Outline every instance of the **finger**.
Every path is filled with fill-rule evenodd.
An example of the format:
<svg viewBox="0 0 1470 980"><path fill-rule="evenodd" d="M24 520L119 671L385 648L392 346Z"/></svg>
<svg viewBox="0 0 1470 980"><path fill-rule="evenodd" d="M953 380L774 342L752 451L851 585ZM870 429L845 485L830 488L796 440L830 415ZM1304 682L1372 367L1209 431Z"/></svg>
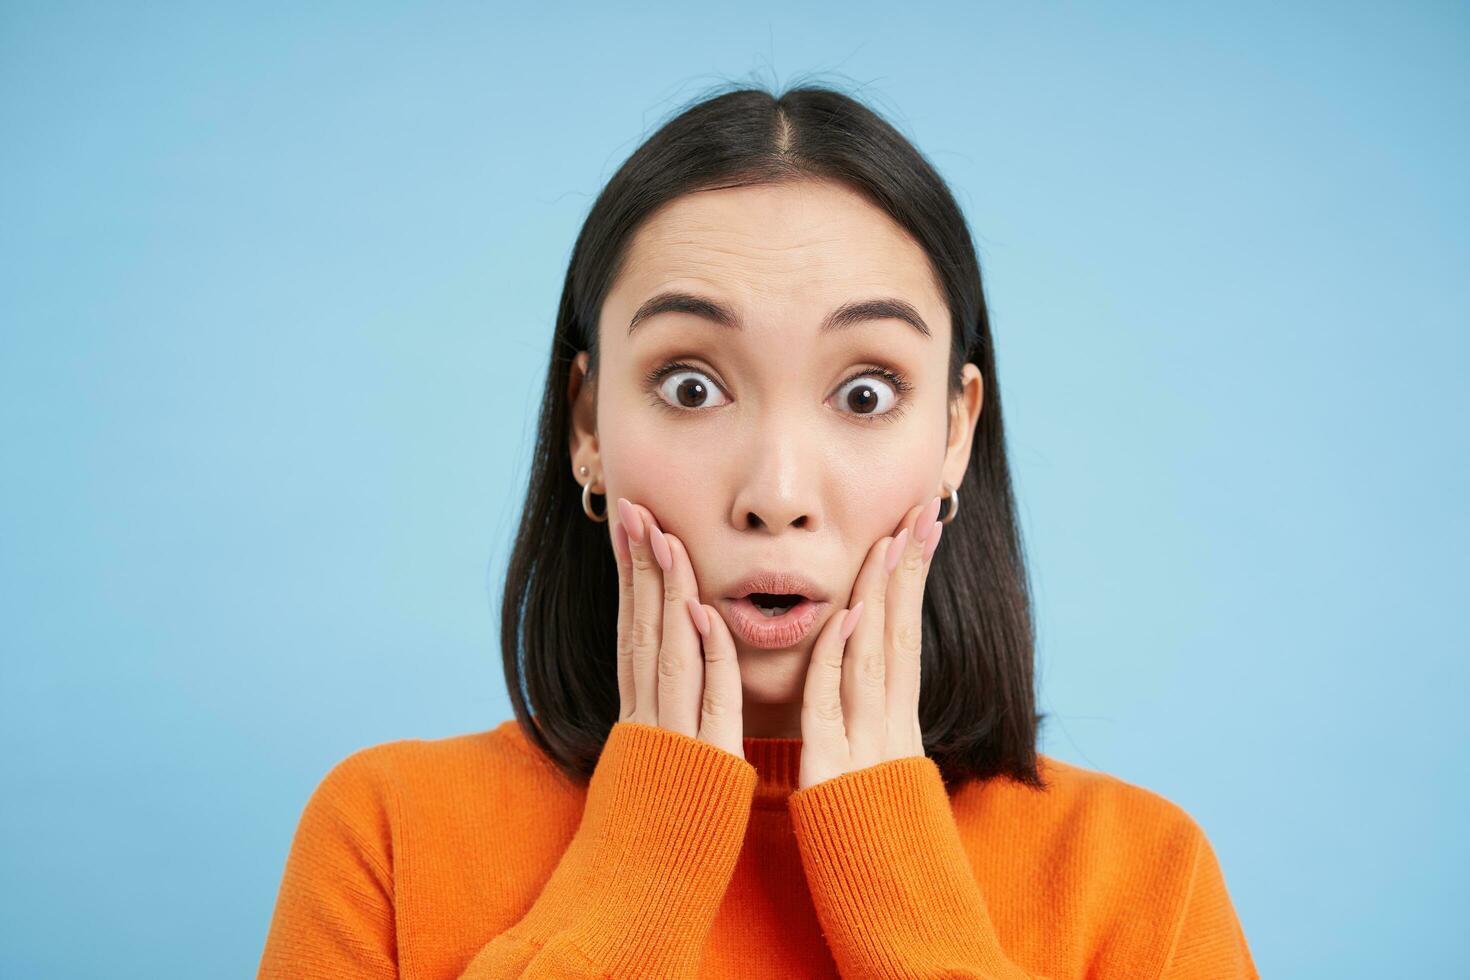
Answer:
<svg viewBox="0 0 1470 980"><path fill-rule="evenodd" d="M864 612L848 645L842 668L842 702L847 728L847 743L855 764L863 766L881 763L886 730L885 655L883 651L883 604L886 600L885 584L888 579L883 563L894 538L879 538L869 549L853 585L852 605L863 604Z"/></svg>
<svg viewBox="0 0 1470 980"><path fill-rule="evenodd" d="M812 785L832 775L848 771L849 750L841 693L842 667L845 649L849 649L852 629L860 626L869 611L862 601L832 617L824 625L814 645L805 680L801 713L802 744L800 782L802 786Z"/></svg>
<svg viewBox="0 0 1470 980"><path fill-rule="evenodd" d="M634 681L634 669L631 642L625 642L631 622L634 592L633 587L633 573L626 526L620 519L608 521L616 561L619 584L619 597L617 617L617 670L620 704L619 720L627 720L632 716L636 703L636 691Z"/></svg>
<svg viewBox="0 0 1470 980"><path fill-rule="evenodd" d="M889 577L886 607L887 691L886 711L889 731L896 745L907 747L917 713L922 643L922 605L930 561L926 554L937 541L939 522L935 519L942 501L937 496L910 518L909 539L896 560L889 559L894 571Z"/></svg>
<svg viewBox="0 0 1470 980"><path fill-rule="evenodd" d="M625 640L630 647L634 674L635 702L631 720L650 725L658 724L657 675L663 601L662 573L652 553L648 532L651 515L647 510L630 503L624 498L619 498L618 505L628 530L634 593L631 616Z"/></svg>
<svg viewBox="0 0 1470 980"><path fill-rule="evenodd" d="M903 542L886 536L872 545L854 583L850 605L862 603L865 610L847 644L841 681L842 698L849 751L854 767L865 767L882 761L886 737L886 705L884 629L887 579L886 559L890 549Z"/></svg>
<svg viewBox="0 0 1470 980"><path fill-rule="evenodd" d="M658 682L659 726L693 737L698 735L700 720L700 700L703 689L703 659L698 632L691 618L685 600L690 597L698 600L698 589L686 549L676 536L663 533L655 524L650 531L650 543L663 574L662 636L659 657Z"/></svg>
<svg viewBox="0 0 1470 980"><path fill-rule="evenodd" d="M692 598L686 600L700 628L704 666L704 684L702 693L699 738L744 759L742 685L734 641L726 623L713 605L700 605ZM702 621L695 610L703 611Z"/></svg>

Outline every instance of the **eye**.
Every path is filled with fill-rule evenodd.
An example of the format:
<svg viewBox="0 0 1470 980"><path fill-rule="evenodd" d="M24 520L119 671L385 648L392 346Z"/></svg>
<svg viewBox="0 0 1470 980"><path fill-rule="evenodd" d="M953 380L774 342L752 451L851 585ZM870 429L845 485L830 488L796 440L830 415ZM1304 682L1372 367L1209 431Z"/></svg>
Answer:
<svg viewBox="0 0 1470 980"><path fill-rule="evenodd" d="M656 390L661 400L679 409L694 409L716 407L726 402L709 402L712 396L722 397L722 393L705 372L690 365L682 363L673 363L658 369L651 380L657 385Z"/></svg>
<svg viewBox="0 0 1470 980"><path fill-rule="evenodd" d="M911 386L902 376L882 368L872 368L844 382L834 396L842 412L849 412L866 419L890 416L895 418L902 405L901 393L909 390Z"/></svg>
<svg viewBox="0 0 1470 980"><path fill-rule="evenodd" d="M843 414L851 414L862 422L891 422L900 417L907 407L907 394L914 386L901 375L886 368L870 367L849 378L840 385L835 397ZM683 361L674 361L652 370L644 381L652 388L655 404L676 413L723 406L729 403L721 388L705 370Z"/></svg>

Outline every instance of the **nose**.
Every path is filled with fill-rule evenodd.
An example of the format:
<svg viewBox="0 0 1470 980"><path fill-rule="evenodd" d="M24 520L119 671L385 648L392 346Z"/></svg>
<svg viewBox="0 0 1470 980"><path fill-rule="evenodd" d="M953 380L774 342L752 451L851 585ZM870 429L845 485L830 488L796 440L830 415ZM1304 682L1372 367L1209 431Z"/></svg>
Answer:
<svg viewBox="0 0 1470 980"><path fill-rule="evenodd" d="M816 426L783 424L772 418L770 423L752 427L736 456L737 483L732 501L731 523L739 530L764 530L774 535L790 530L818 531L821 523L820 497L822 452L810 442L817 430Z"/></svg>

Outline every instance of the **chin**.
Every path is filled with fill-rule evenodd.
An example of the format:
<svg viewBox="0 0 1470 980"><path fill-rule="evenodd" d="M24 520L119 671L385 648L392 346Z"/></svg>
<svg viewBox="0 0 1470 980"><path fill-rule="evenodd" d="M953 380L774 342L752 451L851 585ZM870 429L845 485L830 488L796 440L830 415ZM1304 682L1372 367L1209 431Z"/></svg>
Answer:
<svg viewBox="0 0 1470 980"><path fill-rule="evenodd" d="M746 648L737 643L736 651L741 673L743 700L750 703L777 704L799 700L804 692L806 675L810 657L810 648L800 646L778 649Z"/></svg>

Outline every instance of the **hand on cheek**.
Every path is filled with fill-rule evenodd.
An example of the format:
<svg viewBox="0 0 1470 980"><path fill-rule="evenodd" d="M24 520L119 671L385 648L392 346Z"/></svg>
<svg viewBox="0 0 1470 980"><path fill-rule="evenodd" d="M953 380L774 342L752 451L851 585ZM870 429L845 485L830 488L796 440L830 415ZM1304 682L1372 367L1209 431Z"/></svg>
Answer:
<svg viewBox="0 0 1470 980"><path fill-rule="evenodd" d="M922 630L922 602L928 572L944 526L936 520L942 501L937 497L908 511L896 534L879 539L870 549L854 585L850 610L831 617L816 640L806 679L801 713L802 749L798 788L804 788L834 777L894 759L924 754L918 711Z"/></svg>
<svg viewBox="0 0 1470 980"><path fill-rule="evenodd" d="M743 758L742 688L733 639L714 606L700 604L698 584L685 546L675 535L664 532L652 512L623 498L617 498L618 519L608 525L619 574L618 643L619 719L669 729L707 742Z"/></svg>

